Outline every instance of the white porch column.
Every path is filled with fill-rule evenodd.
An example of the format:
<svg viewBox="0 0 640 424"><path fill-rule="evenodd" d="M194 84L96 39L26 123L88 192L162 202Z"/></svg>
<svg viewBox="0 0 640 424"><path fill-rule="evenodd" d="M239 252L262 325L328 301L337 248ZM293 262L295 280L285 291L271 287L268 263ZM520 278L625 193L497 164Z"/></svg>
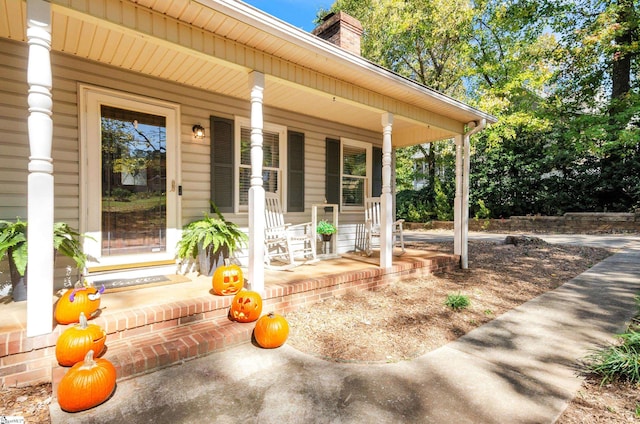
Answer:
<svg viewBox="0 0 640 424"><path fill-rule="evenodd" d="M486 125L486 120L482 119L478 122L470 122L466 125L470 130L464 134L462 141L463 158L462 181L461 221L460 251L461 259L461 269L468 269L468 233L469 211L469 194L470 156L470 140L471 136L483 130Z"/></svg>
<svg viewBox="0 0 640 424"><path fill-rule="evenodd" d="M461 216L462 220L461 243L461 269L468 269L468 233L469 211L469 183L470 161L470 133L466 133L463 138L463 173L462 196L462 212Z"/></svg>
<svg viewBox="0 0 640 424"><path fill-rule="evenodd" d="M29 116L28 121L28 133L30 152L28 168L27 207L28 268L27 303L27 337L51 333L53 326L53 290L54 260L53 237L54 205L54 185L52 152L52 76L50 56L51 42L51 10L49 2L41 0L27 0L27 41L29 46L27 75Z"/></svg>
<svg viewBox="0 0 640 424"><path fill-rule="evenodd" d="M380 268L387 268L392 266L393 234L392 230L393 218L393 197L391 191L391 183L392 143L392 136L393 114L389 113L383 113L381 121L383 128L382 163L382 180L380 238Z"/></svg>
<svg viewBox="0 0 640 424"><path fill-rule="evenodd" d="M264 294L264 226L265 192L263 186L262 168L263 158L263 110L264 74L254 71L249 76L249 87L251 91L251 114L250 118L251 132L251 172L250 187L248 195L249 209L249 247L248 280L251 290Z"/></svg>
<svg viewBox="0 0 640 424"><path fill-rule="evenodd" d="M456 153L455 170L455 187L454 210L454 254L461 255L462 249L462 208L463 186L463 136L458 134L455 138L455 149Z"/></svg>

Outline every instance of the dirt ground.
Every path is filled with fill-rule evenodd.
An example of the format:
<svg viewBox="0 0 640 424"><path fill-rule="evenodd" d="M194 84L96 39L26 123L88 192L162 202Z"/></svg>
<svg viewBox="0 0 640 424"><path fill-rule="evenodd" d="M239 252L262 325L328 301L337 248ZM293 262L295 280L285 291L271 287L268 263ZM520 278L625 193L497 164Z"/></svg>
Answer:
<svg viewBox="0 0 640 424"><path fill-rule="evenodd" d="M435 276L403 280L389 285L378 291L354 292L337 299L330 299L286 315L292 329L287 343L300 350L325 359L342 362L392 362L411 359L438 348L534 297L555 288L586 270L611 254L608 250L585 247L551 245L532 238L529 243L515 245L476 241L469 243L469 269L449 272ZM640 409L640 398L637 387L623 383L600 386L600 380L590 376L558 422L562 424L574 424L635 422L637 405ZM466 309L455 311L444 304L448 294L460 294L468 296L471 305ZM409 247L452 252L453 246L448 243L414 244Z"/></svg>
<svg viewBox="0 0 640 424"><path fill-rule="evenodd" d="M555 288L594 265L611 253L603 249L584 247L551 245L534 239L522 244L512 245L475 241L469 243L469 269L449 272L435 276L403 280L389 285L379 291L353 292L339 299L329 299L287 315L291 330L288 343L300 350L332 361L391 362L411 359L435 349L544 292ZM637 419L636 408L640 408L640 397L636 386L622 383L600 386L600 380L589 376L580 391L558 422L562 424L585 423L611 423L632 422ZM40 385L22 388L0 388L0 416L23 416L26 423L50 423L48 405L51 400L51 385ZM447 294L460 294L468 296L471 304L466 309L455 311L444 305ZM422 244L414 243L409 247L451 252L453 247L451 243Z"/></svg>

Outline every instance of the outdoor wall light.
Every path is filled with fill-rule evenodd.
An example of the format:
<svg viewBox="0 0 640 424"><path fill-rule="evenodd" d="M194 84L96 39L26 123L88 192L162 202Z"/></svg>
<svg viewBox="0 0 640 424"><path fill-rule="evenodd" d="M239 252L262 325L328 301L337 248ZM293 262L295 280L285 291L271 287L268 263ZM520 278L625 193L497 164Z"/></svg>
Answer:
<svg viewBox="0 0 640 424"><path fill-rule="evenodd" d="M194 138L199 139L203 139L205 136L205 129L201 125L197 124L192 127Z"/></svg>

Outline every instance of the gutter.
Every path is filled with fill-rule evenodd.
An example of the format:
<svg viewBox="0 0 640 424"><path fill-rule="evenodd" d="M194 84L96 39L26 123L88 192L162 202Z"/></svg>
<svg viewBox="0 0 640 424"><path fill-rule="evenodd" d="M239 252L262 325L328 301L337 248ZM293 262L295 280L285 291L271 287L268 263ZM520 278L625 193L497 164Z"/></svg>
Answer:
<svg viewBox="0 0 640 424"><path fill-rule="evenodd" d="M486 118L485 120L484 118L479 121L479 125L477 121L472 121L466 124L470 128L472 129L468 131L468 132L464 134L464 137L469 138L473 135L485 129L486 125Z"/></svg>

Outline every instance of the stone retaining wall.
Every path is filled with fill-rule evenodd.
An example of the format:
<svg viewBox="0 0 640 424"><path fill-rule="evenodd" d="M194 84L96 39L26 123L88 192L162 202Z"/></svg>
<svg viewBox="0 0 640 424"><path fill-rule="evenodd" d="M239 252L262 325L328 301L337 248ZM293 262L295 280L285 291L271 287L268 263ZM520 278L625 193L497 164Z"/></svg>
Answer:
<svg viewBox="0 0 640 424"><path fill-rule="evenodd" d="M469 219L469 230L475 231L510 232L586 234L619 233L640 233L640 212L634 213L567 213L562 216L516 216L506 219ZM429 223L405 223L405 229L453 229L453 222L447 221L433 221Z"/></svg>

